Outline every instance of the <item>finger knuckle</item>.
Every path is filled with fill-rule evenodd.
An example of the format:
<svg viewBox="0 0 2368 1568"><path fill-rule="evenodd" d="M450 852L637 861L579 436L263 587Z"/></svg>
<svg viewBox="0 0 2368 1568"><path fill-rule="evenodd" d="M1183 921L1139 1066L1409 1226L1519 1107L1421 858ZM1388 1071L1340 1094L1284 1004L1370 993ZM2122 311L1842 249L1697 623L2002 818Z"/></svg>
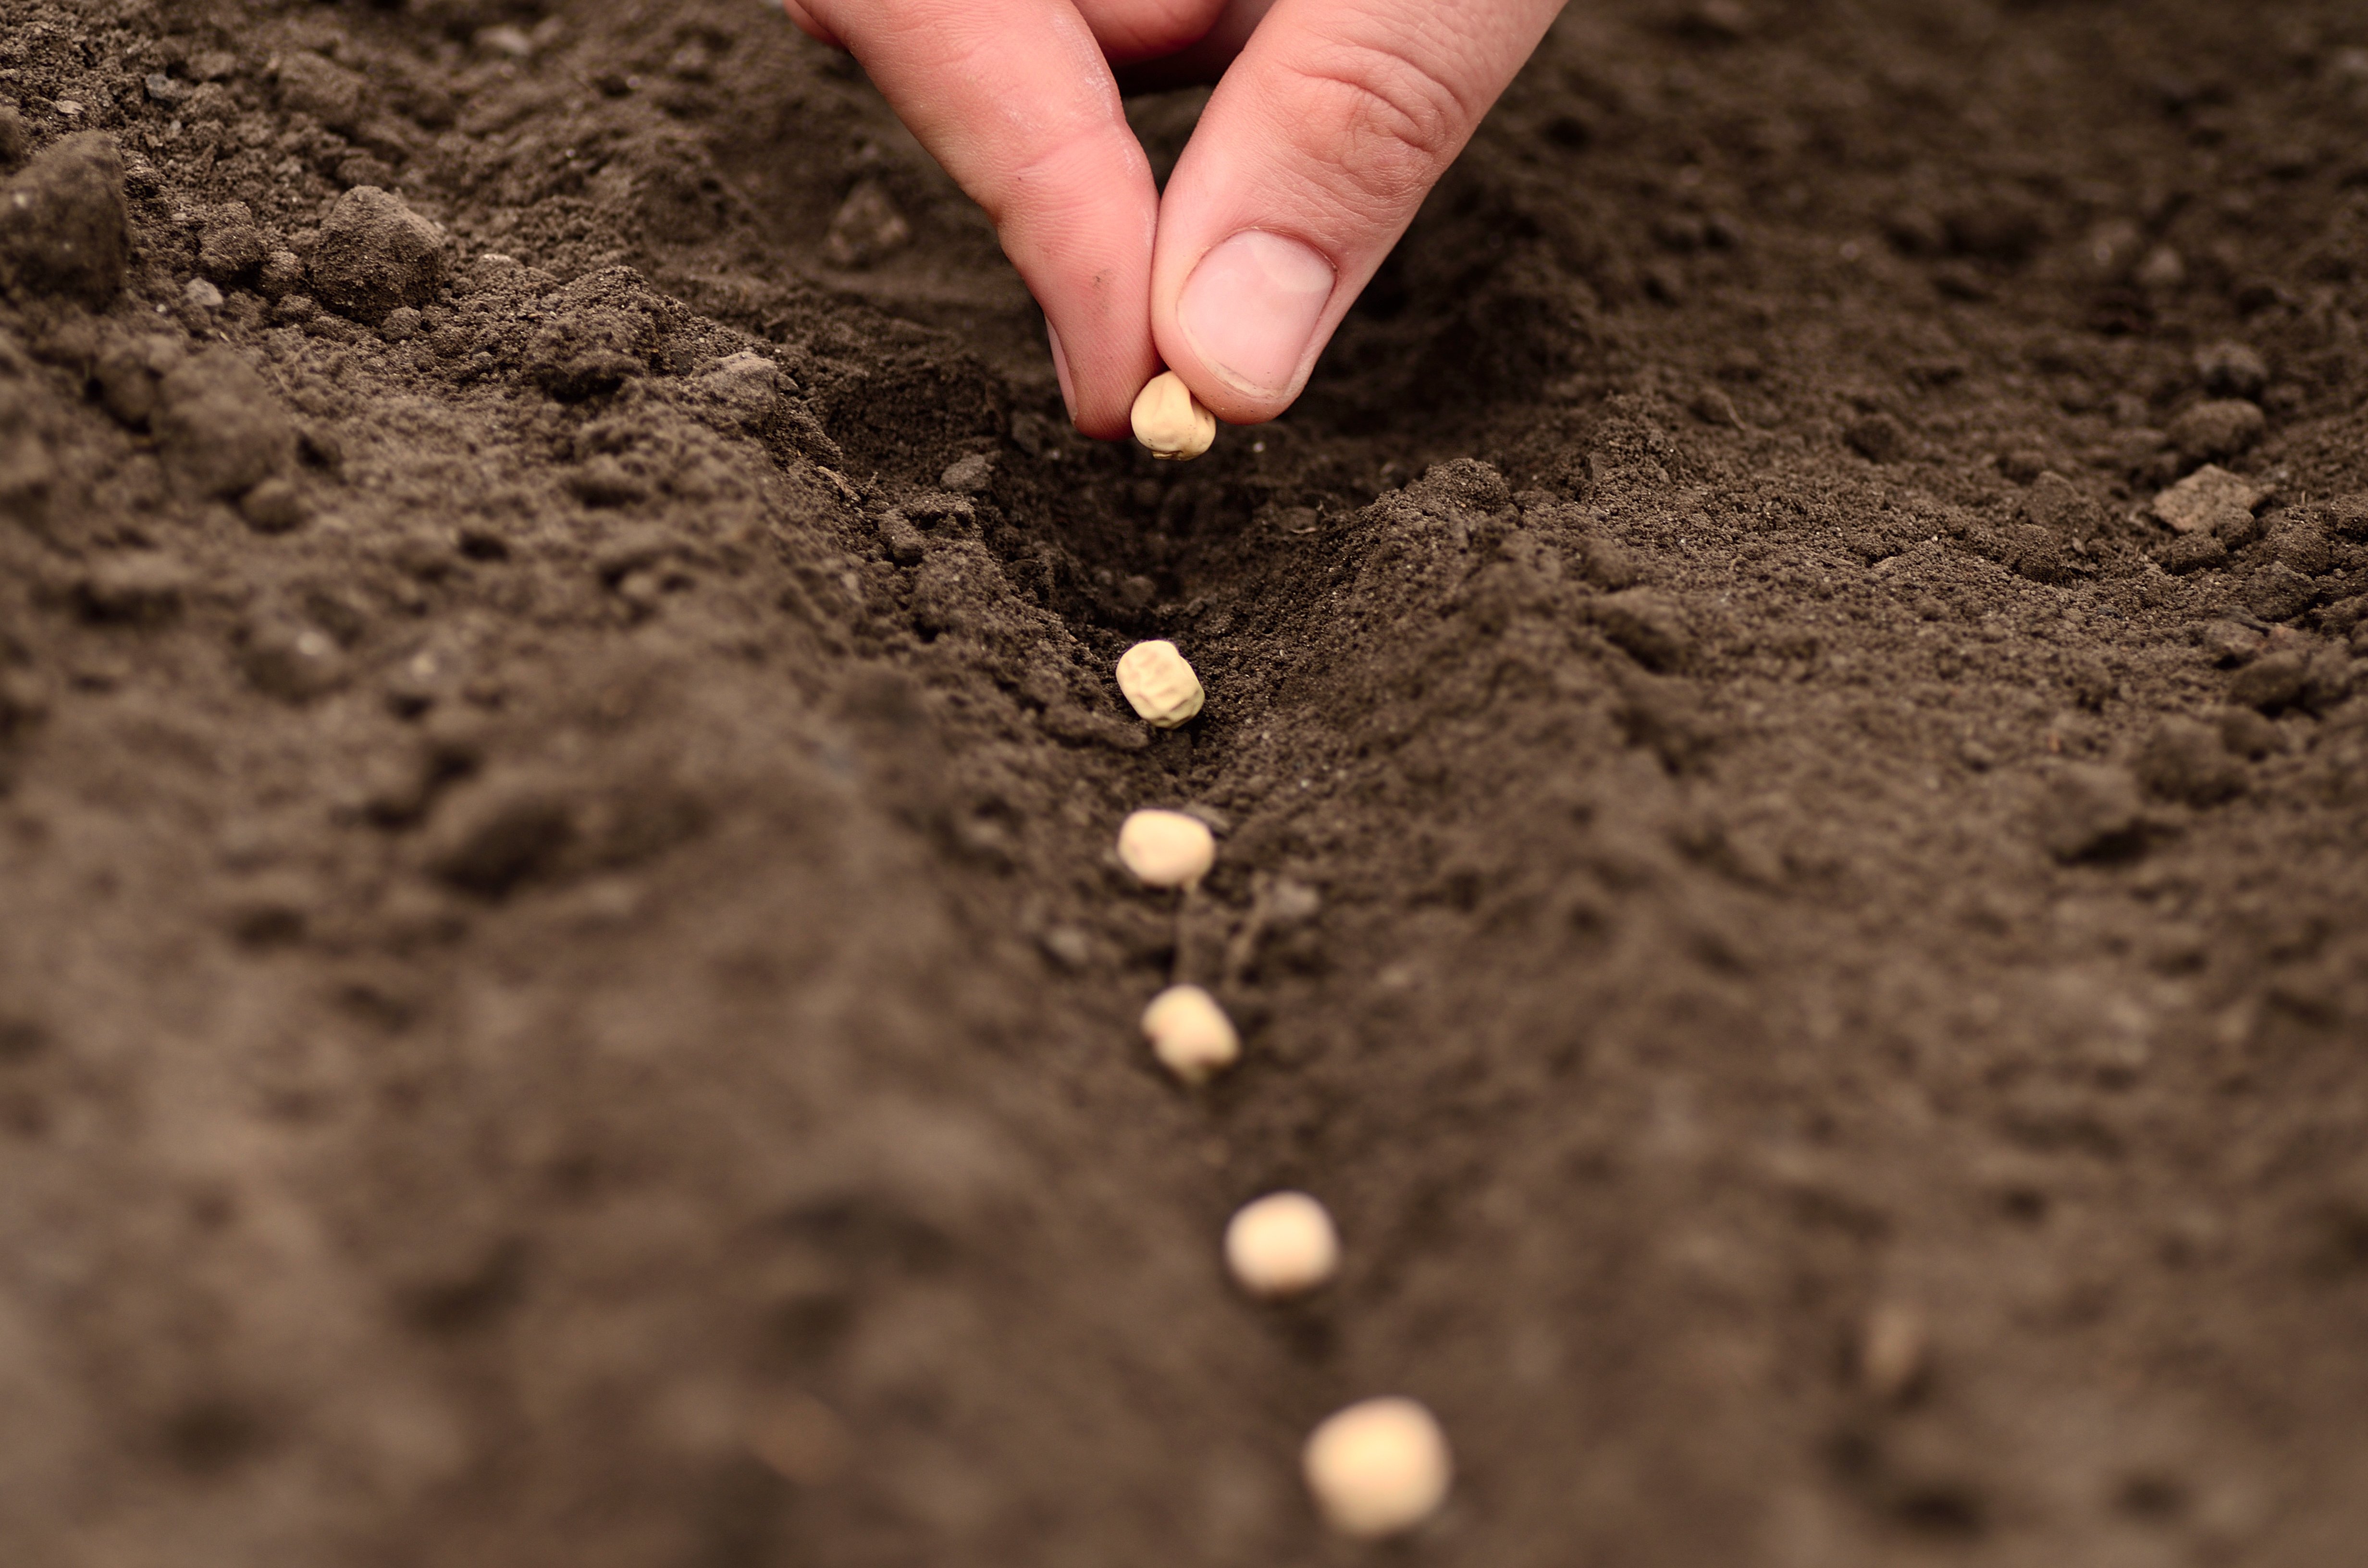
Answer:
<svg viewBox="0 0 2368 1568"><path fill-rule="evenodd" d="M1424 63L1384 47L1346 45L1302 68L1314 88L1329 100L1327 119L1351 151L1346 165L1361 179L1390 187L1412 181L1426 186L1460 150L1471 126L1471 114L1450 85Z"/></svg>

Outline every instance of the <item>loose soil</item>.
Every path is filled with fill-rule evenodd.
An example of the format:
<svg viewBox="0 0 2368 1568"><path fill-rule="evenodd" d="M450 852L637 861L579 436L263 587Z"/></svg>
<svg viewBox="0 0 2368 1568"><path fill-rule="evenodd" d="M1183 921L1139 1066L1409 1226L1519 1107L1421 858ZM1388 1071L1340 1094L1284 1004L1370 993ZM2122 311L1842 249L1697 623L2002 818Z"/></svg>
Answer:
<svg viewBox="0 0 2368 1568"><path fill-rule="evenodd" d="M1448 1512L1376 1561L1479 1565L2355 1563L2368 1516L2368 18L2341 0L1714 0L1576 5L1419 219L1288 417L1177 468L1066 431L1032 311L983 225L845 62L750 2L0 3L0 1561L30 1567L1335 1562L1295 1476L1304 1433L1351 1398L1406 1392L1439 1412L1461 1467ZM1216 1242L1234 1205L1283 1184L1320 1194L1346 1238L1344 1276L1310 1304L1265 1309L1228 1289ZM1245 1029L1244 1065L1199 1095L1166 1082L1132 1030L1143 1001L1178 974L1212 986ZM1219 871L1183 903L1132 887L1109 853L1124 811L1195 809L1222 832ZM1207 713L1175 734L1133 722L1110 667L1145 635L1177 640L1207 680ZM2229 478L2174 532L2154 497L2209 462ZM1163 169L1202 99L1136 106Z"/></svg>

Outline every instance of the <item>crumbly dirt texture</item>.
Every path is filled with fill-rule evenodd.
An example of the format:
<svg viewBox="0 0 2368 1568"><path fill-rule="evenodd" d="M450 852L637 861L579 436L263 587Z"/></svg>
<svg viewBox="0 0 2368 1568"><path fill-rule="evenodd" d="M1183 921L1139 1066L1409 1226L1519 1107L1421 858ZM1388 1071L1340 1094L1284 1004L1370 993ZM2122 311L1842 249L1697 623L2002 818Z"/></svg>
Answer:
<svg viewBox="0 0 2368 1568"><path fill-rule="evenodd" d="M1439 1413L1459 1464L1448 1510L1374 1562L1522 1565L2356 1564L2368 1523L2368 17L2339 0L1610 0L1575 5L1426 209L1288 416L1180 466L1067 431L1033 312L983 224L846 62L750 0L281 4L0 0L0 1560L17 1568L1337 1563L1296 1475L1304 1433L1354 1398L1407 1393ZM1258 1306L1227 1285L1218 1244L1235 1205L1285 1185L1318 1194L1341 1226L1342 1275L1309 1302ZM1175 1086L1133 1032L1143 1003L1174 979L1210 986L1243 1028L1242 1065L1201 1092ZM1110 844L1133 807L1193 809L1221 834L1217 872L1182 901L1132 886ZM1137 722L1110 677L1119 653L1156 635L1196 664L1208 708L1174 733ZM1203 98L1133 106L1163 171Z"/></svg>

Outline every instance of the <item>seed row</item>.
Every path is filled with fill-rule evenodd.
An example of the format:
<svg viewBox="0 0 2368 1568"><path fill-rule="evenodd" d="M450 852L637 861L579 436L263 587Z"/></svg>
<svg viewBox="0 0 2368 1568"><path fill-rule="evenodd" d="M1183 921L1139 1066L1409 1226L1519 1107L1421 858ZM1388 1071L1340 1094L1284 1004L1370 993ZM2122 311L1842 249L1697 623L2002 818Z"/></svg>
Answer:
<svg viewBox="0 0 2368 1568"><path fill-rule="evenodd" d="M1452 1483L1452 1458L1440 1426L1422 1404L1404 1397L1382 1397L1353 1403L1318 1424L1302 1451L1303 1476L1325 1521L1340 1535L1370 1539L1399 1534L1425 1521L1444 1503ZM1304 1294L1329 1283L1338 1268L1341 1242L1322 1202L1305 1192L1280 1191L1258 1198L1237 1211L1225 1229L1223 1249L1228 1270L1244 1293L1269 1302ZM1200 984L1175 983L1158 994L1145 1008L1139 1026L1159 1064L1182 1084L1196 1088L1239 1060L1239 1034L1216 998ZM1127 815L1115 846L1121 862L1141 883L1191 898L1215 864L1215 840L1207 824L1185 812L1144 808ZM1205 694L1194 670L1172 642L1162 640L1136 644L1117 663L1120 689L1141 718L1162 728L1177 728L1201 712ZM1191 432L1162 427L1158 442L1144 433L1156 381L1137 404L1136 430L1161 456L1190 456Z"/></svg>

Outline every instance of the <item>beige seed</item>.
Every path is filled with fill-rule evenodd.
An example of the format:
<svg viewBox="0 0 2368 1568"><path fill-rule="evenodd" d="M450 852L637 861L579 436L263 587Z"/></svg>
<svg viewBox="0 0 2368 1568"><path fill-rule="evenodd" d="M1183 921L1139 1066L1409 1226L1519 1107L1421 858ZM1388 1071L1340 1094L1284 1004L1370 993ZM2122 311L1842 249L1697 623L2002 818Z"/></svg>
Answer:
<svg viewBox="0 0 2368 1568"><path fill-rule="evenodd" d="M1141 881L1154 887L1192 887L1207 875L1213 864L1215 846L1209 828L1196 818L1175 811L1142 810L1131 813L1122 824L1116 846L1121 862Z"/></svg>
<svg viewBox="0 0 2368 1568"><path fill-rule="evenodd" d="M1199 403L1184 382L1172 371L1163 371L1144 387L1132 407L1132 424L1136 438L1158 459L1180 460L1194 459L1207 452L1213 443L1216 426L1214 415Z"/></svg>
<svg viewBox="0 0 2368 1568"><path fill-rule="evenodd" d="M1159 1062L1184 1084L1199 1085L1239 1058L1239 1038L1219 1003L1202 987L1186 984L1170 987L1154 999L1142 1017L1141 1028Z"/></svg>
<svg viewBox="0 0 2368 1568"><path fill-rule="evenodd" d="M1198 715L1204 703L1204 692L1195 672L1170 641L1156 640L1136 644L1121 656L1116 666L1116 677L1121 691L1139 716L1157 727L1173 730Z"/></svg>
<svg viewBox="0 0 2368 1568"><path fill-rule="evenodd" d="M1340 1253L1338 1237L1329 1215L1319 1201L1305 1193L1283 1190L1246 1204L1232 1219L1225 1233L1224 1251L1231 1272L1243 1289L1254 1295L1273 1299L1304 1293L1329 1281L1337 1268Z"/></svg>
<svg viewBox="0 0 2368 1568"><path fill-rule="evenodd" d="M1445 1502L1452 1478L1452 1461L1444 1435L1428 1410L1410 1399L1390 1397L1365 1401L1338 1412L1320 1425L1309 1437L1302 1459L1306 1482L1329 1526L1344 1535L1371 1539L1399 1533L1425 1520Z"/></svg>

